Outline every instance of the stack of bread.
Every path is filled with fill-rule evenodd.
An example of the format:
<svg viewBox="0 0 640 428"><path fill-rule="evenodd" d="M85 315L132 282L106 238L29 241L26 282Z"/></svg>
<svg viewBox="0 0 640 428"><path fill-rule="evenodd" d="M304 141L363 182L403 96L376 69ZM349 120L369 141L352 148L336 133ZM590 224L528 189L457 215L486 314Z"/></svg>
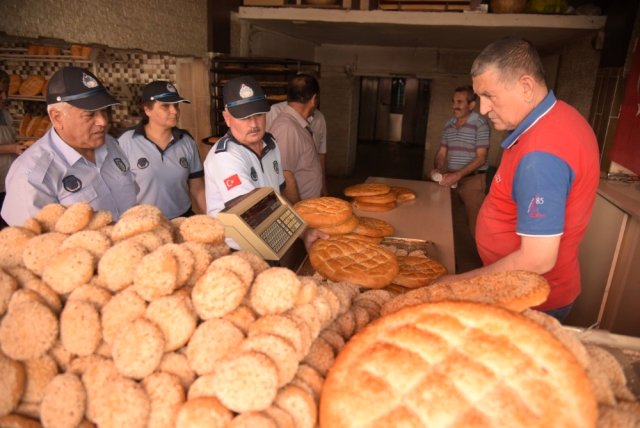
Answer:
<svg viewBox="0 0 640 428"><path fill-rule="evenodd" d="M108 211L94 212L87 203L65 206L51 203L20 227L7 227L0 232L0 426L89 427L229 427L314 427L324 377L347 340L377 316L392 294L383 290L360 291L354 284L326 282L319 277L302 277L285 268L271 267L259 257L241 250L232 254L224 242L224 228L216 219L203 215L167 221L156 207L141 205L128 210L115 225Z"/></svg>
<svg viewBox="0 0 640 428"><path fill-rule="evenodd" d="M46 79L39 75L30 75L21 82L18 93L23 96L36 96L44 93L46 89Z"/></svg>
<svg viewBox="0 0 640 428"><path fill-rule="evenodd" d="M51 124L49 117L47 115L39 116L32 116L27 112L23 117L20 123L18 132L21 137L27 137L37 139L43 136L47 131L50 128Z"/></svg>
<svg viewBox="0 0 640 428"><path fill-rule="evenodd" d="M318 229L330 235L330 239L316 241L309 251L309 259L314 270L327 279L340 282L345 281L354 283L366 288L383 288L393 284L413 288L426 285L445 273L446 269L438 262L422 254L418 256L403 256L399 258L387 247L380 245L382 238L393 235L394 227L386 221L368 217L359 217L354 214L351 205L342 199L330 197L322 197L304 200L296 204L294 208L310 227Z"/></svg>
<svg viewBox="0 0 640 428"><path fill-rule="evenodd" d="M529 308L545 301L550 288L541 276L526 272L508 272L483 276L454 283L440 283L400 295L383 306L381 318L352 338L340 354L326 379L321 398L320 427L402 426L425 427L505 426L512 427L630 427L640 425L640 405L627 386L624 372L614 356L603 348L582 342L579 336L563 327L555 318Z"/></svg>
<svg viewBox="0 0 640 428"><path fill-rule="evenodd" d="M344 194L349 197L353 198L353 207L358 210L372 212L382 212L394 209L398 203L406 202L416 198L416 193L407 187L390 186L384 183L368 182L349 186L344 189Z"/></svg>

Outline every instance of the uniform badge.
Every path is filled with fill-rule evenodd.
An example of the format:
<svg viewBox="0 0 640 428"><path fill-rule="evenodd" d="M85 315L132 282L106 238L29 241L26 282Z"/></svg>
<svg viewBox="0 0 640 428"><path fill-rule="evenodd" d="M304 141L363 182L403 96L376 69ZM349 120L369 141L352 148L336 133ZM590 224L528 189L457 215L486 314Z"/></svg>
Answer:
<svg viewBox="0 0 640 428"><path fill-rule="evenodd" d="M179 164L184 168L187 169L189 166L187 159L185 157L181 157L179 160Z"/></svg>
<svg viewBox="0 0 640 428"><path fill-rule="evenodd" d="M276 161L273 161L274 172L275 171L278 175L279 173L279 167L277 159Z"/></svg>
<svg viewBox="0 0 640 428"><path fill-rule="evenodd" d="M149 161L145 158L143 157L138 159L137 164L138 168L142 169L146 169L149 165Z"/></svg>
<svg viewBox="0 0 640 428"><path fill-rule="evenodd" d="M167 87L166 88L168 92L173 92L173 93L177 92L175 88L171 83L167 83Z"/></svg>
<svg viewBox="0 0 640 428"><path fill-rule="evenodd" d="M90 89L94 88L98 86L98 82L91 76L85 73L83 73L82 78L82 82L84 86Z"/></svg>
<svg viewBox="0 0 640 428"><path fill-rule="evenodd" d="M248 86L244 84L242 84L239 91L239 96L243 99L252 97L254 94L253 90Z"/></svg>
<svg viewBox="0 0 640 428"><path fill-rule="evenodd" d="M62 181L64 189L68 191L68 192L75 193L82 189L82 182L78 178L73 175L69 175L69 176L64 177Z"/></svg>
<svg viewBox="0 0 640 428"><path fill-rule="evenodd" d="M123 172L126 172L127 168L126 164L125 164L121 158L114 158L114 162L118 168L119 169Z"/></svg>
<svg viewBox="0 0 640 428"><path fill-rule="evenodd" d="M256 171L254 167L251 167L250 175L252 180L255 181L259 180L258 179L258 176Z"/></svg>

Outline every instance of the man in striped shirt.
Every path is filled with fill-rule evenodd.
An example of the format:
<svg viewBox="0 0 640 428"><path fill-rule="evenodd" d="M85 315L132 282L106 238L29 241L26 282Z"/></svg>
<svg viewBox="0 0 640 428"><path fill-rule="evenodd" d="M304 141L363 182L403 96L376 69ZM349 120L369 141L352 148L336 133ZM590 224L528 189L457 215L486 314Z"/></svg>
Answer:
<svg viewBox="0 0 640 428"><path fill-rule="evenodd" d="M439 184L453 188L453 198L459 198L464 207L471 232L475 238L476 219L485 195L486 185L485 181L488 164L488 153L490 137L490 128L485 118L473 111L476 105L477 97L471 86L462 86L455 89L452 100L453 117L449 119L445 125L440 146L435 158L435 172L440 173L441 177ZM454 200L454 209L457 204Z"/></svg>

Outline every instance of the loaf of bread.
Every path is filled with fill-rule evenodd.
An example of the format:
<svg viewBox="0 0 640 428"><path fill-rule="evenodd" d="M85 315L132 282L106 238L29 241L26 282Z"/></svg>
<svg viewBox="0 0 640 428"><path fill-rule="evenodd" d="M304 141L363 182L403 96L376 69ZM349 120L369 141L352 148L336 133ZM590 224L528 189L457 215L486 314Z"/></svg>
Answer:
<svg viewBox="0 0 640 428"><path fill-rule="evenodd" d="M387 303L382 310L383 315L395 312L409 306L413 306L424 303L444 301L470 301L496 305L518 312L542 304L547 299L550 289L548 282L540 275L524 271L509 271L477 276L469 279L452 282L438 283L413 290L398 296Z"/></svg>
<svg viewBox="0 0 640 428"><path fill-rule="evenodd" d="M328 375L323 388L320 409L320 427L396 427L465 427L469 426L540 427L595 427L598 413L596 401L587 375L571 353L553 335L520 314L494 306L468 302L442 302L415 306L381 318L366 327L349 341L338 356Z"/></svg>

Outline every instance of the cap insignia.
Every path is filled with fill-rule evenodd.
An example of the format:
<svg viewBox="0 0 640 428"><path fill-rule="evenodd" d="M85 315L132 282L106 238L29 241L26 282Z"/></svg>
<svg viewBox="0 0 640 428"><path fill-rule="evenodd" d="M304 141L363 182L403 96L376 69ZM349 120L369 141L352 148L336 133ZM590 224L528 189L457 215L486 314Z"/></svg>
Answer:
<svg viewBox="0 0 640 428"><path fill-rule="evenodd" d="M83 73L82 78L82 82L84 86L91 89L96 87L99 86L99 85L96 79L95 79L91 76L85 73Z"/></svg>
<svg viewBox="0 0 640 428"><path fill-rule="evenodd" d="M175 92L173 93L177 92L174 86L170 83L168 83L166 89L170 92Z"/></svg>
<svg viewBox="0 0 640 428"><path fill-rule="evenodd" d="M253 90L248 86L244 84L242 84L240 88L239 93L240 97L244 99L247 98L252 97L254 94Z"/></svg>

